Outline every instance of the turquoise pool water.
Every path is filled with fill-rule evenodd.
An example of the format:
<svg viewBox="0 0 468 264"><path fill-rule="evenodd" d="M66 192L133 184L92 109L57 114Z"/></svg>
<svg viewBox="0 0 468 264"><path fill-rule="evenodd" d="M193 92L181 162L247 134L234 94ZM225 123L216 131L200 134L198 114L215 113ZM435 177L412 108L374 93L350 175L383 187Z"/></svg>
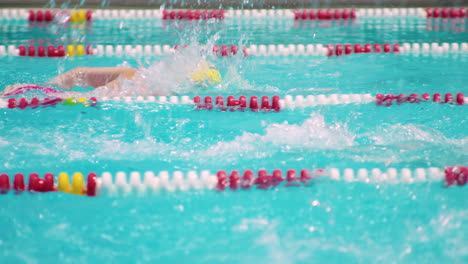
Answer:
<svg viewBox="0 0 468 264"><path fill-rule="evenodd" d="M368 184L316 179L311 186L296 188L279 187L273 190L165 192L157 195L117 197L100 196L91 198L60 193L9 195L0 195L0 263L70 263L85 262L144 263L148 262L235 263L463 263L468 262L466 188L444 188L442 182L426 182L411 184ZM60 172L175 171L267 169L338 168L412 168L442 167L468 163L467 107L427 103L377 107L373 104L320 106L272 113L195 111L191 106L106 102L95 108L62 106L24 110L4 109L0 111L0 173ZM203 92L212 95L310 95L338 93L456 93L466 91L468 56L463 54L443 54L438 56L379 54L356 54L335 58L318 57L216 58L212 59L225 77L224 85ZM192 33L193 26L167 25L158 21L95 22L89 29L37 28L21 22L2 21L1 45L28 44L31 39L58 44L73 40L90 44L158 44L203 43L214 38L220 44L360 43L409 42L461 42L467 40L467 33L426 31L426 19L412 19L404 24L395 19L376 20L356 20L353 25L322 25L312 23L296 26L293 21L281 22L254 20L249 23L227 21L194 27L198 33ZM126 62L133 66L148 65L162 58L77 57L66 59L3 57L0 62L0 87L15 83L42 83L62 72L80 66L115 66Z"/></svg>
<svg viewBox="0 0 468 264"><path fill-rule="evenodd" d="M29 41L42 39L52 43L64 43L68 44L75 41L89 43L117 45L136 44L146 45L163 44L175 45L190 42L187 36L193 36L193 31L197 31L197 36L202 43L210 36L218 34L220 44L238 44L241 39L246 39L252 44L304 44L319 43L323 44L347 42L352 43L375 42L417 42L465 42L468 37L467 19L438 19L410 18L360 18L355 20L327 21L296 21L292 19L255 19L251 18L241 19L235 18L222 21L177 21L152 19L130 20L101 20L86 24L64 25L60 26L44 24L37 24L29 25L27 21L13 20L0 26L2 44L11 43L25 44Z"/></svg>

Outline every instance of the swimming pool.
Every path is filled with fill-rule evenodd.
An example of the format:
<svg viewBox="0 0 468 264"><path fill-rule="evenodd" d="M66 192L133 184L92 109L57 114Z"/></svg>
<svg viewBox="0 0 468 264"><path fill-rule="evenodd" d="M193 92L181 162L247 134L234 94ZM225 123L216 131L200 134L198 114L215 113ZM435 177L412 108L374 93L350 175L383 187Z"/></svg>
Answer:
<svg viewBox="0 0 468 264"><path fill-rule="evenodd" d="M113 100L99 98L97 107L57 105L53 107L2 109L0 123L0 170L13 178L14 173L53 173L57 182L59 173L94 172L103 177L110 174L117 186L105 185L96 197L78 196L60 192L0 195L1 257L3 263L46 262L108 262L125 263L158 261L162 262L229 263L358 263L381 262L389 263L440 262L461 263L468 261L466 187L444 188L443 174L433 178L429 169L468 164L467 109L464 105L423 102L377 106L375 101L356 103L331 103L329 98L319 104L323 94L343 102L343 96L387 94L464 93L468 79L466 72L468 55L463 52L414 52L413 43L444 43L464 43L468 35L463 30L429 30L428 25L455 23L453 19L428 19L424 17L376 17L351 20L301 21L282 17L211 20L198 22L153 19L131 20L97 20L87 24L30 24L23 20L1 20L1 46L89 44L98 52L98 45L104 45L102 53L62 58L3 56L1 62L1 87L14 83L42 83L62 72L80 66L116 66L126 61L130 66L148 65L161 59L177 58L179 53L145 55L126 51L124 46L166 45L240 45L273 45L276 52L279 45L322 44L326 52L326 44L410 43L410 52L363 53L329 57L320 52L298 56L227 56L208 55L226 78L221 86L205 91L192 91L177 95L178 101L184 96L223 96L226 104L227 96L281 96L284 107L290 94L295 101L292 108L281 107L281 111L229 111L196 109L193 104L154 103L148 97ZM304 184L299 181L260 188L258 183L248 189L217 191L216 172L237 170L242 177L244 170L262 170L272 174L274 169L281 169L285 178L288 169L311 171L313 179ZM141 190L123 182L138 178L131 172L138 172L142 182L148 170L160 176L166 170L175 184ZM198 189L189 181L193 175L202 180L205 170L212 172ZM392 181L390 167L397 170L397 182ZM460 18L454 25L459 29L467 22ZM122 56L115 55L117 45L122 45ZM298 106L297 95L303 96L302 108ZM111 45L113 53L107 53L105 45ZM28 100L39 94L28 93ZM315 103L307 104L311 94ZM405 168L413 174L408 179Z"/></svg>

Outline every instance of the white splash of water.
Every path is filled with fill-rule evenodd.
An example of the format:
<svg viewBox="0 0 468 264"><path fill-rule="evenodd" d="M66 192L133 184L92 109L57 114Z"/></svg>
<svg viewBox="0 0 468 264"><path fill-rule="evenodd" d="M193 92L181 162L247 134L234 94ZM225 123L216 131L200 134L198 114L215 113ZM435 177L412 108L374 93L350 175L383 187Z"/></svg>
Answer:
<svg viewBox="0 0 468 264"><path fill-rule="evenodd" d="M462 159L467 151L468 139L447 138L440 131L412 124L372 128L372 132L365 134L358 134L343 123L326 121L323 115L314 113L301 124L273 123L266 126L263 132L257 133L245 132L231 140L212 143L208 140L199 139L191 140L190 135L169 141L159 140L147 131L157 124L148 123L149 127L141 124L142 116L135 115L135 124L141 123L136 130L132 129L132 133L137 133L140 128L145 136L134 140L126 136L129 132L125 130L115 135L88 133L83 133L77 138L75 133L63 133L61 128L42 133L39 128L26 131L15 127L9 132L13 135L23 135L23 137L11 138L8 142L0 137L0 151L12 154L1 157L0 162L7 163L9 168L25 166L22 156L55 157L61 162L69 162L83 160L130 160L137 161L157 159L163 161L188 161L196 163L210 163L223 164L240 161L247 156L251 159L263 159L281 153L289 153L303 157L305 152L336 150L336 155L346 160L354 160L358 162L383 162L387 164L403 162L419 162L426 165L430 160L431 166L446 165L455 158ZM57 160L50 158L50 165L47 160L42 166L53 166ZM95 127L100 125L93 122L87 125ZM163 134L174 132L167 129ZM188 119L183 122L191 123Z"/></svg>
<svg viewBox="0 0 468 264"><path fill-rule="evenodd" d="M102 145L99 147L99 151L94 155L97 157L114 160L128 159L128 154L132 154L131 155L132 160L144 160L156 155L162 157L168 157L177 153L181 156L183 155L184 151L180 151L176 146L163 143L150 138L145 138L147 139L132 141L134 142L122 142L118 140L108 140L102 141Z"/></svg>
<svg viewBox="0 0 468 264"><path fill-rule="evenodd" d="M359 140L367 141L367 143L360 143L361 147L351 149L343 155L359 162L381 162L387 165L402 162L412 162L431 163L431 166L444 166L452 163L453 153L468 153L468 138L450 138L446 136L440 131L424 125L409 124L405 125L401 124L397 124L389 126L378 126L372 130L372 132L362 134L358 136ZM424 151L425 154L420 153Z"/></svg>
<svg viewBox="0 0 468 264"><path fill-rule="evenodd" d="M460 139L449 139L439 131L430 128L426 126L420 125L411 124L405 125L401 124L397 124L389 127L379 127L375 130L376 131L366 135L372 138L375 142L375 144L382 145L387 145L400 142L409 141L437 142L448 142L464 144L468 143L468 138Z"/></svg>
<svg viewBox="0 0 468 264"><path fill-rule="evenodd" d="M355 135L348 130L345 124L336 123L331 125L325 122L324 116L314 113L300 125L290 124L286 122L280 124L276 123L269 125L265 130L265 134L263 135L245 132L240 136L236 137L233 141L225 142L221 142L209 148L205 151L204 155L209 156L235 156L247 152L255 151L261 155L265 155L269 154L271 150L278 149L276 150L290 151L293 149L340 149L354 145Z"/></svg>
<svg viewBox="0 0 468 264"><path fill-rule="evenodd" d="M201 51L203 47L193 42L189 47L180 49L172 55L165 57L160 61L154 63L147 68L140 68L136 77L131 81L127 82L124 86L125 91L135 93L139 95L166 95L188 93L201 88L193 85L188 77L199 65L204 63L208 60L209 54Z"/></svg>
<svg viewBox="0 0 468 264"><path fill-rule="evenodd" d="M199 41L203 37L207 37L194 27L194 30L189 31L181 35L181 44L188 44L180 46L178 50L171 54L165 56L158 61L149 61L144 57L145 62L141 62L137 74L130 80L122 81L122 86L119 88L100 87L91 92L87 93L88 96L146 96L171 95L195 93L213 93L239 87L246 89L254 90L254 87L246 80L242 76L242 68L244 61L243 51L239 49L237 54L228 58L220 57L213 52L213 47L219 39L220 32L210 35L206 41ZM204 65L207 67L219 70L223 80L219 83L201 85L190 78L194 71ZM238 44L239 47L243 45L243 37ZM125 61L121 66L129 66ZM204 34L212 34L209 32L204 32Z"/></svg>

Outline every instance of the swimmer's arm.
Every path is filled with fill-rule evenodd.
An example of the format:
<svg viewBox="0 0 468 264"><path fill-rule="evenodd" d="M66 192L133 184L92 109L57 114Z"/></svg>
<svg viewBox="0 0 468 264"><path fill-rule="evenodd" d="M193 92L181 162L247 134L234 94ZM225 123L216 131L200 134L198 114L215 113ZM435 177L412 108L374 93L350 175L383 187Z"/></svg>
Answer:
<svg viewBox="0 0 468 264"><path fill-rule="evenodd" d="M65 89L70 89L77 85L84 87L90 87L109 86L114 87L120 84L120 77L123 79L130 79L136 74L136 69L128 67L79 67L60 75L53 79L51 83Z"/></svg>

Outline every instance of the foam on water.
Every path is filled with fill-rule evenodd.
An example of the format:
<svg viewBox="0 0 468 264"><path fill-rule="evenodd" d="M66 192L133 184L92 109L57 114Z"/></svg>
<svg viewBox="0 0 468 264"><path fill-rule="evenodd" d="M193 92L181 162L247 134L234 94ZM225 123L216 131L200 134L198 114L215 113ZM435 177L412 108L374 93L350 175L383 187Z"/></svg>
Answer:
<svg viewBox="0 0 468 264"><path fill-rule="evenodd" d="M7 169L21 169L29 166L26 156L43 160L40 165L47 169L55 168L59 163L89 162L95 164L117 161L131 160L135 162L146 162L155 161L168 163L178 161L195 166L210 166L220 169L231 164L241 164L248 160L256 160L260 164L271 159L277 159L284 163L289 159L305 162L315 162L324 158L355 162L359 164L374 163L393 165L413 163L423 167L432 166L446 166L466 159L467 147L467 138L451 138L444 135L441 131L412 123L405 125L398 124L386 127L377 126L368 128L371 132L360 134L355 127L350 128L348 122L342 122L328 118L318 113L313 113L300 124L290 124L286 122L264 121L264 128L257 132L244 132L232 138L233 135L219 136L213 141L213 137L197 137L198 130L193 130L194 125L207 125L209 121L200 123L190 119L179 120L174 123L161 124L161 122L148 120L153 114L144 116L136 111L133 121L126 121L122 130L118 131L111 130L115 125L111 118L106 117L97 122L89 120L44 129L32 126L28 128L15 127L8 130L9 140L0 136L0 151L8 154L1 157L0 162ZM63 133L70 130L77 129L76 133ZM95 131L109 131L96 134Z"/></svg>
<svg viewBox="0 0 468 264"><path fill-rule="evenodd" d="M127 83L124 87L123 94L141 95L163 95L182 94L191 92L194 89L202 89L192 84L188 78L193 71L201 64L208 60L208 52L201 52L201 46L194 44L186 48L182 48L172 55L164 57L161 61L155 62L147 68L140 68L139 72L135 78Z"/></svg>
<svg viewBox="0 0 468 264"><path fill-rule="evenodd" d="M240 89L255 89L242 76L242 70L244 59L242 50L238 51L237 55L226 58L220 57L213 53L213 48L219 39L220 32L214 29L200 29L200 25L195 24L190 31L180 33L180 46L174 53L163 56L160 60L156 61L148 58L142 58L140 62L140 66L135 77L128 81L124 81L121 89L110 89L106 87L100 87L94 91L90 92L89 95L106 96L127 96L170 95L198 93L217 93L226 91L235 87L243 87ZM190 75L197 69L205 65L218 69L222 76L222 82L217 84L207 84L201 85L196 83L190 79ZM240 48L244 42L244 37L241 36L237 41ZM122 66L128 66L126 62L123 62ZM216 23L213 20L209 23Z"/></svg>
<svg viewBox="0 0 468 264"><path fill-rule="evenodd" d="M456 139L447 138L444 134L437 130L429 127L428 126L411 124L404 125L400 123L401 124L392 125L388 127L382 126L377 127L376 130L367 135L374 140L375 144L380 145L385 145L408 141L417 141L430 143L439 142L446 142L454 145L458 145L464 148L467 148L468 138Z"/></svg>
<svg viewBox="0 0 468 264"><path fill-rule="evenodd" d="M287 151L312 149L339 149L353 145L355 135L348 130L345 124L336 123L332 124L327 123L322 115L314 113L300 125L288 124L286 121L282 123L274 123L267 126L263 135L254 133L245 132L240 136L236 137L233 141L226 142L222 141L211 147L206 150L205 155L210 156L216 156L220 155L234 159L242 154L253 152L260 156L271 155L273 150L278 151Z"/></svg>

